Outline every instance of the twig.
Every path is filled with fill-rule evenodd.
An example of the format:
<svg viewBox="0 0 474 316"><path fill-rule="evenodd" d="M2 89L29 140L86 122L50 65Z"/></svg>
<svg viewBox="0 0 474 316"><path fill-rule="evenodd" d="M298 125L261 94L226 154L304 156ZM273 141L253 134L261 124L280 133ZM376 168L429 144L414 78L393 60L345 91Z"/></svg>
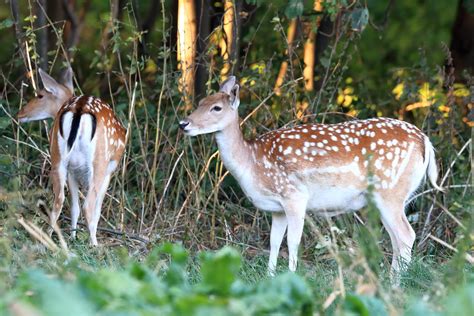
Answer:
<svg viewBox="0 0 474 316"><path fill-rule="evenodd" d="M153 219L150 228L150 235L153 230L158 214L160 211L163 201L172 179L177 166L182 157L184 153L184 151L183 150L176 160L174 164L162 194L161 198L159 202Z"/></svg>
<svg viewBox="0 0 474 316"><path fill-rule="evenodd" d="M439 190L432 188L419 193L415 195L408 200L406 204L410 204L412 201L421 196ZM450 185L445 187L441 187L444 189L449 188L461 188L474 187L474 185L466 184L461 184L457 185Z"/></svg>
<svg viewBox="0 0 474 316"><path fill-rule="evenodd" d="M147 244L151 241L147 239L136 235L132 235L125 232L115 230L107 228L99 227L96 230L120 236L124 236L129 239L134 240ZM83 222L82 221L78 221L78 225L82 226L87 228L87 225ZM63 219L70 220L69 216L61 215L62 220Z"/></svg>
<svg viewBox="0 0 474 316"><path fill-rule="evenodd" d="M445 247L455 252L456 253L458 253L458 249L457 249L444 241L430 234L427 236ZM470 264L474 264L474 257L467 253L465 254L465 258Z"/></svg>

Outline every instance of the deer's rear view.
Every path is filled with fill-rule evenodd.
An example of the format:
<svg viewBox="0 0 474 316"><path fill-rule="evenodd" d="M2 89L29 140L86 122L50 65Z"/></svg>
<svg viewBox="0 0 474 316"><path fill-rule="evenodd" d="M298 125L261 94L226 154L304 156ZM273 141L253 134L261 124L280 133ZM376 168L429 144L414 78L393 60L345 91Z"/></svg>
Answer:
<svg viewBox="0 0 474 316"><path fill-rule="evenodd" d="M37 97L31 100L18 114L19 122L26 122L50 118L54 118L50 139L51 169L50 177L52 181L55 199L50 217L51 228L55 226L64 202L64 187L67 180L71 198L71 222L72 230L71 237L75 237L78 218L80 213L79 200L79 187L84 188L87 192L84 204L84 210L92 244L97 245L96 233L101 211L102 204L112 173L116 168L123 154L125 147L125 130L108 104L95 97L83 96L73 97L72 71L68 68L65 84L59 84L51 77L40 69L39 73L45 89L38 92Z"/></svg>
<svg viewBox="0 0 474 316"><path fill-rule="evenodd" d="M276 267L278 252L285 232L288 227L287 239L289 252L289 270L294 271L297 265L297 251L301 238L306 210L329 215L359 210L367 204L367 189L370 181L374 184L373 198L381 214L382 221L390 236L393 250L392 272L400 271L400 257L407 263L411 258L411 250L416 236L404 213L405 203L412 193L421 185L426 175L436 189L437 170L433 148L427 136L410 123L388 118L380 118L353 121L337 124L309 124L269 132L253 140L245 140L240 130L238 113L239 99L239 87L234 76L223 83L219 92L203 99L196 110L186 119L180 122L180 127L190 136L215 132L220 153L225 166L237 180L247 196L257 208L272 212L272 223L270 243L269 273L273 273Z"/></svg>

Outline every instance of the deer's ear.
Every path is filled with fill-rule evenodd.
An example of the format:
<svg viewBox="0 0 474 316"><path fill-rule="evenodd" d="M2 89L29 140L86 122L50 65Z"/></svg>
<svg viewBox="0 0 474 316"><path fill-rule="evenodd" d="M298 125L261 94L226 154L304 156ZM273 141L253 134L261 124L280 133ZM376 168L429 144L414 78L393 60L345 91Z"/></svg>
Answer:
<svg viewBox="0 0 474 316"><path fill-rule="evenodd" d="M220 88L220 92L223 92L229 95L231 94L231 91L236 83L236 77L234 76L230 76L229 78L222 83L221 82Z"/></svg>
<svg viewBox="0 0 474 316"><path fill-rule="evenodd" d="M239 96L240 88L238 84L235 84L232 90L231 91L229 101L230 104L233 109L237 109L240 104L240 98Z"/></svg>
<svg viewBox="0 0 474 316"><path fill-rule="evenodd" d="M239 94L240 88L237 82L237 80L235 76L230 76L227 80L222 83L220 87L220 92L223 92L229 95L229 102L231 106L233 109L237 109L240 103L240 99Z"/></svg>
<svg viewBox="0 0 474 316"><path fill-rule="evenodd" d="M71 67L69 66L64 72L62 76L62 80L61 81L64 86L66 86L71 93L74 94L73 79L73 71Z"/></svg>
<svg viewBox="0 0 474 316"><path fill-rule="evenodd" d="M55 79L50 76L40 68L39 71L40 76L45 90L54 95L58 96L60 93L60 89L59 85Z"/></svg>

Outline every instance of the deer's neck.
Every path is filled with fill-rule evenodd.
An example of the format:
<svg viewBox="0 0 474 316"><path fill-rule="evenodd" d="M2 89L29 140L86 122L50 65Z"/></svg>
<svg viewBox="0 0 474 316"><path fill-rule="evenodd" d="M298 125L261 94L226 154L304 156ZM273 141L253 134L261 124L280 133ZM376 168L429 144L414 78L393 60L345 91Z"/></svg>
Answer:
<svg viewBox="0 0 474 316"><path fill-rule="evenodd" d="M237 120L223 130L216 133L216 139L222 160L225 166L234 177L240 182L251 171L253 158L251 149L247 142L244 140L237 118Z"/></svg>

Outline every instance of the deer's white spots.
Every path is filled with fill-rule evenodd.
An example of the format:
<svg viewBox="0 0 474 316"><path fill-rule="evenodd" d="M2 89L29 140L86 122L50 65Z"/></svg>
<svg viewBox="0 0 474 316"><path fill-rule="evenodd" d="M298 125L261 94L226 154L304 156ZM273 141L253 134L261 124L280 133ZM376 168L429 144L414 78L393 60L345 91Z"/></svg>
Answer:
<svg viewBox="0 0 474 316"><path fill-rule="evenodd" d="M308 133L308 129L307 128L303 128L302 131L304 133Z"/></svg>
<svg viewBox="0 0 474 316"><path fill-rule="evenodd" d="M386 155L387 159L390 160L394 157L393 156L392 152L388 152Z"/></svg>
<svg viewBox="0 0 474 316"><path fill-rule="evenodd" d="M372 151L375 150L375 149L377 146L375 142L373 142L370 144L370 148Z"/></svg>
<svg viewBox="0 0 474 316"><path fill-rule="evenodd" d="M293 147L289 146L284 150L283 154L286 155L287 155L291 154L292 150L292 148Z"/></svg>
<svg viewBox="0 0 474 316"><path fill-rule="evenodd" d="M362 155L365 155L367 152L366 148L362 148L361 151Z"/></svg>
<svg viewBox="0 0 474 316"><path fill-rule="evenodd" d="M335 136L333 134L331 137L331 140L336 141L339 139Z"/></svg>
<svg viewBox="0 0 474 316"><path fill-rule="evenodd" d="M296 149L295 152L296 155L300 156L302 153L300 149Z"/></svg>
<svg viewBox="0 0 474 316"><path fill-rule="evenodd" d="M333 151L338 152L339 148L337 146L333 146L331 147Z"/></svg>
<svg viewBox="0 0 474 316"><path fill-rule="evenodd" d="M379 155L383 155L384 154L384 150L382 147L379 151Z"/></svg>
<svg viewBox="0 0 474 316"><path fill-rule="evenodd" d="M278 151L281 152L283 151L283 149L282 145L279 145L278 147Z"/></svg>
<svg viewBox="0 0 474 316"><path fill-rule="evenodd" d="M350 146L346 146L344 147L347 152L350 152L351 150Z"/></svg>
<svg viewBox="0 0 474 316"><path fill-rule="evenodd" d="M379 170L382 169L382 161L381 159L377 159L374 164L375 168Z"/></svg>

